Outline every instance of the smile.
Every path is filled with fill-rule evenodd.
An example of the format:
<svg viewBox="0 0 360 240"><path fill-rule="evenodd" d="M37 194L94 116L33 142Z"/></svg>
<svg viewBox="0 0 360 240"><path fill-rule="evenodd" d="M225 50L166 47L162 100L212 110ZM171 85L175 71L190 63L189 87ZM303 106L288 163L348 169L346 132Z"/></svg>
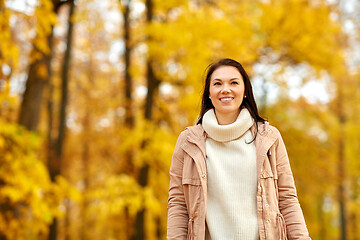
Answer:
<svg viewBox="0 0 360 240"><path fill-rule="evenodd" d="M229 102L235 98L231 97L227 97L225 98L220 98L219 100L222 102Z"/></svg>

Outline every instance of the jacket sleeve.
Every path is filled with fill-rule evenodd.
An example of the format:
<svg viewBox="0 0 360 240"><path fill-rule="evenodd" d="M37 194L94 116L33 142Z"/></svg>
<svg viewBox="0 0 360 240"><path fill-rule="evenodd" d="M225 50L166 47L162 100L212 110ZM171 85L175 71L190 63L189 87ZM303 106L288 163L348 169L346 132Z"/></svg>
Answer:
<svg viewBox="0 0 360 240"><path fill-rule="evenodd" d="M289 240L307 240L311 239L308 232L303 214L298 199L295 186L293 175L291 170L289 161L286 149L282 138L279 132L279 137L276 143L276 155L277 161L278 181L279 205L280 211L284 218L286 226L287 236Z"/></svg>
<svg viewBox="0 0 360 240"><path fill-rule="evenodd" d="M178 138L172 158L172 161L170 169L170 180L169 193L168 204L167 235L167 239L186 239L188 228L187 230L188 214L184 194L182 183L182 177L184 157L184 152L181 147L184 142L186 137L183 131Z"/></svg>

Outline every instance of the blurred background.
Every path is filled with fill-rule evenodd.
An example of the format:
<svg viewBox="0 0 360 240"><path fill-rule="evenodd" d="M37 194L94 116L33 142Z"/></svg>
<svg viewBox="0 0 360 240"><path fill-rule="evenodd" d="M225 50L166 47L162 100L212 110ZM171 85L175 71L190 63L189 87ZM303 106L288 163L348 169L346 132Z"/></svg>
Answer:
<svg viewBox="0 0 360 240"><path fill-rule="evenodd" d="M299 198L311 236L314 240L349 239L360 239L360 4L357 0L86 0L0 0L0 239L90 239L166 239L167 201L171 158L177 137L184 128L195 123L200 110L200 99L205 68L212 62L224 57L234 58L243 64L251 79L260 114L281 131L288 151L297 187Z"/></svg>

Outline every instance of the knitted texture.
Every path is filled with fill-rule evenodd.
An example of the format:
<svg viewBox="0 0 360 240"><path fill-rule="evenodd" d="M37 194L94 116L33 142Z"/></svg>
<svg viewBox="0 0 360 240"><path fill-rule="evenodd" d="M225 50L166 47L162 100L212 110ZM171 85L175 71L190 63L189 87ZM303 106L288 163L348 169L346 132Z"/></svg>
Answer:
<svg viewBox="0 0 360 240"><path fill-rule="evenodd" d="M226 125L219 125L213 108L204 113L202 125L206 133L213 139L220 142L225 142L233 140L243 135L253 124L253 120L248 110L246 108L242 109L234 123Z"/></svg>
<svg viewBox="0 0 360 240"><path fill-rule="evenodd" d="M259 239L256 204L257 179L256 160L256 151L254 143L250 143L253 138L250 129L253 123L251 116L247 109L242 109L237 119L234 123L227 125L218 125L216 117L213 108L204 114L203 125L204 129L208 135L206 142L208 183L208 191L206 221L207 224L206 239L220 240L224 239L255 240Z"/></svg>

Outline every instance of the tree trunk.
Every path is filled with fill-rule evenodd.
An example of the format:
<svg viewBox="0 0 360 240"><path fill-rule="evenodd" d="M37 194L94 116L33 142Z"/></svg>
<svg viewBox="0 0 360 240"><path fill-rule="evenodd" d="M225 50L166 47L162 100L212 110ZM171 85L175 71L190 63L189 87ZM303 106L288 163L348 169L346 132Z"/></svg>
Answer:
<svg viewBox="0 0 360 240"><path fill-rule="evenodd" d="M65 139L66 125L66 110L68 98L68 88L69 74L69 70L71 55L72 40L73 24L71 19L73 15L75 6L74 0L69 1L70 5L68 20L68 27L66 43L67 43L67 48L65 52L62 73L61 99L60 105L59 128L58 132L58 136L55 147L55 156L49 167L51 180L54 181L57 176L61 174L61 169L63 153L63 148ZM57 240L58 222L56 218L54 218L49 230L49 240Z"/></svg>
<svg viewBox="0 0 360 240"><path fill-rule="evenodd" d="M44 88L46 87L51 77L52 44L53 36L53 30L51 30L51 33L47 36L47 40L50 52L46 54L42 52L34 46L33 50L33 54L40 55L41 58L31 63L29 68L28 77L26 84L25 92L24 92L21 105L18 123L22 125L29 130L36 131L39 123ZM57 14L59 9L61 5L66 2L58 0L52 0L54 12Z"/></svg>
<svg viewBox="0 0 360 240"><path fill-rule="evenodd" d="M65 137L66 129L66 110L68 101L68 97L69 69L71 57L72 39L73 27L73 23L71 19L73 15L75 6L74 4L74 0L70 1L70 6L68 23L67 40L66 38L67 47L65 53L62 72L61 100L60 107L59 128L58 139L56 148L56 156L61 160L63 153L63 149Z"/></svg>
<svg viewBox="0 0 360 240"><path fill-rule="evenodd" d="M144 116L147 121L152 121L153 116L152 116L155 94L157 93L159 85L159 81L156 77L153 68L152 64L153 64L151 56L148 56L147 65L147 93L145 105L145 112ZM146 239L145 230L145 209L142 209L137 213L135 225L136 229L135 230L135 234L132 239L137 240ZM139 185L143 187L147 186L148 182L148 178L150 166L146 162L145 165L140 168L138 180ZM146 0L147 20L147 24L151 24L153 19L153 4L152 0ZM144 149L146 145L146 140L142 144Z"/></svg>
<svg viewBox="0 0 360 240"><path fill-rule="evenodd" d="M125 100L125 127L132 129L134 128L133 103L132 95L133 85L132 78L130 73L131 59L131 52L132 50L130 42L131 35L130 22L131 0L127 0L122 9L123 17L123 26L125 47L125 51L123 57L124 62L125 66L124 74L125 86L124 90ZM135 169L133 162L133 153L130 148L124 153L125 158L125 162L124 171L119 171L133 176Z"/></svg>
<svg viewBox="0 0 360 240"><path fill-rule="evenodd" d="M122 8L123 20L123 26L122 26L124 33L123 40L125 44L125 51L123 56L123 60L125 65L124 74L125 86L124 90L125 100L125 127L130 129L134 128L133 101L132 94L133 87L133 83L132 78L130 73L131 61L131 54L132 50L131 41L130 15L131 9L131 0L127 0ZM125 151L124 158L124 167L119 172L127 174L133 176L135 172L135 168L133 159L134 153L131 148ZM130 216L126 207L125 212L125 216L127 220L131 218L130 225L126 227L132 228L133 222L133 217ZM127 232L127 238L132 236L131 230L130 232ZM119 0L119 1L121 5L121 0ZM126 221L127 223L130 221Z"/></svg>
<svg viewBox="0 0 360 240"><path fill-rule="evenodd" d="M146 98L145 107L145 119L149 121L151 121L153 116L152 117L153 112L154 98L156 93L157 93L159 85L159 82L155 75L152 65L152 61L150 58L147 62L147 90L148 90Z"/></svg>
<svg viewBox="0 0 360 240"><path fill-rule="evenodd" d="M124 30L124 37L125 47L124 58L125 68L124 72L125 78L125 125L128 127L132 128L134 124L134 119L132 111L132 80L130 72L131 59L131 50L130 39L131 35L130 28L130 20L129 18L131 9L130 8L131 0L128 0L124 7L123 18L124 16L124 22L123 26Z"/></svg>
<svg viewBox="0 0 360 240"><path fill-rule="evenodd" d="M26 88L23 97L21 105L19 118L18 122L22 125L29 130L36 131L38 126L39 121L42 102L43 95L43 91L49 80L51 76L51 53L47 55L48 54L41 53L42 58L31 63L29 69L28 78L26 84ZM50 50L52 52L52 48L53 30L47 38ZM33 52L40 52L34 46Z"/></svg>
<svg viewBox="0 0 360 240"><path fill-rule="evenodd" d="M342 86L340 82L337 87L338 87L337 112L339 124L338 152L338 177L339 181L338 188L338 197L340 213L340 225L341 229L340 234L341 232L340 239L343 240L347 240L346 224L347 226L346 211L346 205L345 184L345 180L346 176L345 169L346 164L345 151L345 126L346 122L344 109L343 98Z"/></svg>
<svg viewBox="0 0 360 240"><path fill-rule="evenodd" d="M54 90L54 86L52 82L51 77L49 77L48 88L48 100L47 104L48 116L48 123L47 144L47 165L50 177L52 182L56 181L54 179L53 172L53 168L55 164L55 153L54 149L55 143L53 133L53 129L54 109L53 94ZM56 239L56 232L57 220L53 218L53 221L49 227L49 233L48 238L51 239Z"/></svg>
<svg viewBox="0 0 360 240"><path fill-rule="evenodd" d="M54 153L54 145L55 147L54 140L53 132L54 116L54 100L53 96L54 92L54 85L52 81L51 76L48 81L48 96L47 107L48 117L47 144L47 166L51 177L52 165L54 160L53 160L55 156ZM54 178L50 180L54 181Z"/></svg>

